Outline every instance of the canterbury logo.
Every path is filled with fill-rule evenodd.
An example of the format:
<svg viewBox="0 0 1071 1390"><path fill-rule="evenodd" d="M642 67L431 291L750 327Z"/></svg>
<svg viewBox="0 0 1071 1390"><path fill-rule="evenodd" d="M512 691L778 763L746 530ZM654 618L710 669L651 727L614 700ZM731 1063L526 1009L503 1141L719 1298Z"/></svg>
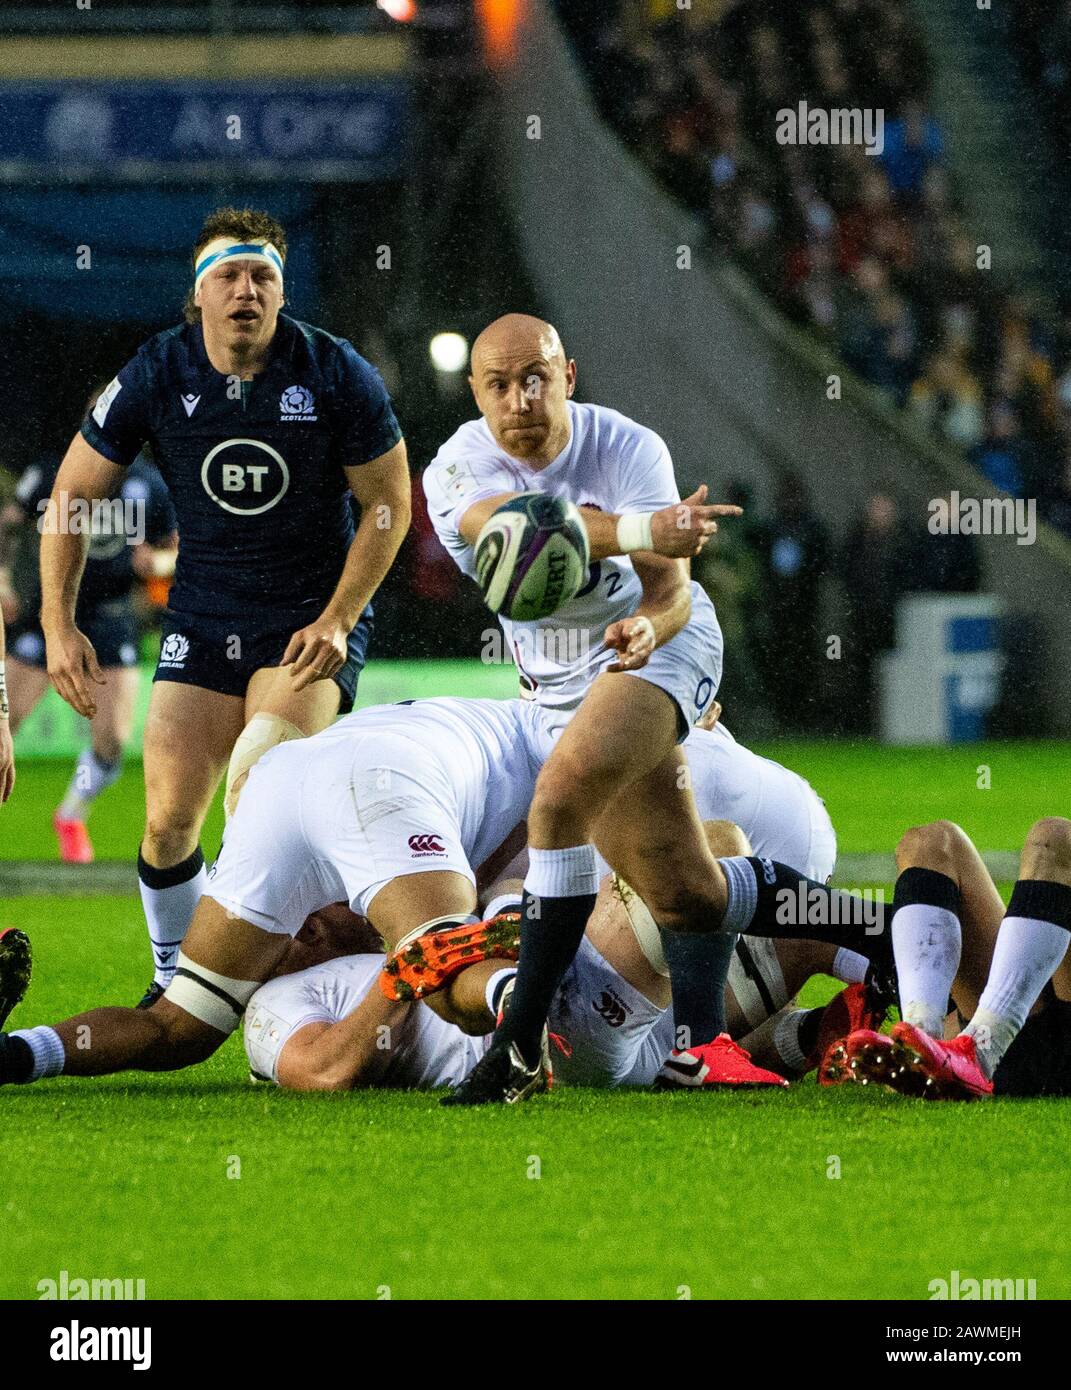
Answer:
<svg viewBox="0 0 1071 1390"><path fill-rule="evenodd" d="M626 1021L626 1012L622 1005L610 995L608 991L603 991L599 1001L593 1001L593 1008L612 1028L620 1027Z"/></svg>
<svg viewBox="0 0 1071 1390"><path fill-rule="evenodd" d="M446 853L445 847L436 834L417 834L409 837L408 842L410 849L415 853Z"/></svg>

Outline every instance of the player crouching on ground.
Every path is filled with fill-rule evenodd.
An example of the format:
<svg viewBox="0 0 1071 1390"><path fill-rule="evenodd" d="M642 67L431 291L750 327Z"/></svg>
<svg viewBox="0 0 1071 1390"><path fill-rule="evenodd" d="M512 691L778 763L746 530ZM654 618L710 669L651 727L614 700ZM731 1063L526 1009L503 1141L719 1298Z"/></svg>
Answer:
<svg viewBox="0 0 1071 1390"><path fill-rule="evenodd" d="M477 886L471 863L485 863L523 819L533 793L535 775L521 723L525 709L520 702L430 700L361 710L310 739L280 745L263 756L250 775L197 909L174 979L163 996L149 1009L99 1008L56 1025L0 1035L0 1083L20 1083L58 1075L100 1075L125 1070L174 1070L205 1060L234 1031L254 990L273 974L309 914L343 899L393 947L440 924L476 924ZM464 1026L468 1021L449 992L435 1005Z"/></svg>
<svg viewBox="0 0 1071 1390"><path fill-rule="evenodd" d="M487 1049L491 1037L468 1037L417 1001L395 999L399 977L385 972L383 954L359 952L352 936L347 947L344 911L340 911L322 959L308 968L299 968L300 955L287 955L276 976L253 994L246 1014L244 1040L253 1076L295 1090L334 1090L370 1086L419 1089L455 1084ZM608 873L603 879L585 937L552 1002L548 1025L561 1046L554 1058L554 1084L639 1088L654 1083L675 1032L665 962L653 963L616 879ZM867 959L829 944L795 940L740 939L731 965L724 1008L731 1037L773 1071L767 1076L782 1085L812 1069L849 1017L879 1023L885 1009L864 1006L863 980ZM420 988L464 990L464 1006L471 1016L483 1010L483 1031L489 1034L507 1006L516 968L499 963L490 974L459 962ZM794 994L815 974L836 975L849 985L827 1008L795 1009ZM710 821L705 827L712 854L745 852L750 848L738 826ZM493 884L484 912L490 917L502 901L499 889L512 893L513 881ZM748 1086L752 1068L740 1068L739 1081ZM327 958L339 944L338 959Z"/></svg>
<svg viewBox="0 0 1071 1390"><path fill-rule="evenodd" d="M1019 874L1007 910L975 846L959 827L945 820L907 831L899 845L891 930L903 1017L888 1038L869 1030L856 1030L834 1047L823 1066L832 1079L880 1082L903 1094L936 1099L973 1099L999 1094L1068 1094L1071 1087L1071 966L1065 958L1071 929L1071 820L1050 816L1033 825L1024 844ZM952 989L961 1014L945 1042L947 1002ZM963 991L957 972L977 982Z"/></svg>

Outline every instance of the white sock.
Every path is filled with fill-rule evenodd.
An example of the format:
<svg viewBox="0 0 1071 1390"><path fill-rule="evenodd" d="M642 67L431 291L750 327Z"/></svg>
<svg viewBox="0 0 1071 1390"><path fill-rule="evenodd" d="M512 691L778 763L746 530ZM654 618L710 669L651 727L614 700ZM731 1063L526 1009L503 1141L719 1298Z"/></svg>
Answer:
<svg viewBox="0 0 1071 1390"><path fill-rule="evenodd" d="M1065 928L1044 920L1009 915L1004 918L999 931L987 983L976 1012L963 1032L974 1039L976 1051L984 1071L991 1077L1004 1054L1024 1024L1031 1008L1066 954L1071 937Z"/></svg>
<svg viewBox="0 0 1071 1390"><path fill-rule="evenodd" d="M598 873L595 852L590 844L560 849L529 849L529 867L524 883L525 890L534 898L576 897L596 894L598 889Z"/></svg>
<svg viewBox="0 0 1071 1390"><path fill-rule="evenodd" d="M59 809L59 814L62 818L72 820L84 820L93 801L117 779L120 774L122 763L119 757L113 763L102 762L91 747L82 751L77 761L75 770Z"/></svg>
<svg viewBox="0 0 1071 1390"><path fill-rule="evenodd" d="M489 920L502 913L511 912L519 913L521 909L521 899L514 893L500 895L491 900L484 909L484 919Z"/></svg>
<svg viewBox="0 0 1071 1390"><path fill-rule="evenodd" d="M805 1070L807 1060L799 1041L799 1026L807 1018L809 1010L796 1009L789 1011L785 1011L778 1017L773 1034L773 1044L779 1056L786 1066L796 1072L801 1073Z"/></svg>
<svg viewBox="0 0 1071 1390"><path fill-rule="evenodd" d="M838 948L834 957L832 968L832 976L845 984L863 983L869 964L867 958L858 953L845 948Z"/></svg>
<svg viewBox="0 0 1071 1390"><path fill-rule="evenodd" d="M912 903L898 909L892 919L892 939L899 986L900 1008L902 1019L933 1037L942 1037L949 995L959 964L961 952L961 928L957 915L948 909L920 903Z"/></svg>
<svg viewBox="0 0 1071 1390"><path fill-rule="evenodd" d="M190 857L179 865L166 869L159 869L149 865L139 856L139 885L154 961L154 981L165 989L173 978L180 946L186 935L196 907L208 881L202 853L198 847Z"/></svg>
<svg viewBox="0 0 1071 1390"><path fill-rule="evenodd" d="M53 1028L46 1026L38 1026L31 1029L14 1031L9 1036L21 1038L28 1044L33 1054L34 1066L30 1078L30 1082L62 1074L65 1059L65 1054L63 1044L58 1034Z"/></svg>
<svg viewBox="0 0 1071 1390"><path fill-rule="evenodd" d="M496 995L500 987L506 980L515 976L517 972L516 967L508 967L496 971L488 980L485 989L485 1000L487 1008L492 1018L497 1018Z"/></svg>

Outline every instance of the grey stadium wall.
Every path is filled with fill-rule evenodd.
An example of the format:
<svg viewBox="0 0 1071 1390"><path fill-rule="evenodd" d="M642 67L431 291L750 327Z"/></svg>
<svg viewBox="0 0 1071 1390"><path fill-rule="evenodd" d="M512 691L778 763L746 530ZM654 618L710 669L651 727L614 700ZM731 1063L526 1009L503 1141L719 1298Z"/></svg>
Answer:
<svg viewBox="0 0 1071 1390"><path fill-rule="evenodd" d="M673 452L682 489L707 480L743 476L754 486L758 505L770 505L775 472L788 465L801 472L833 533L841 533L870 490L891 480L922 523L934 496L995 497L1000 495L961 456L937 443L775 311L733 266L713 263L700 251L705 233L697 220L674 204L598 116L580 69L547 0L528 0L515 61L499 72L499 157L518 237L544 311L555 321L578 364L578 396L618 408L659 431ZM1043 698L1045 731L1071 735L1071 543L1039 522L1036 543L1020 547L1011 536L982 538L984 586L1004 599L1010 613L1032 614L1043 636L1047 667ZM841 375L842 400L827 400L827 378ZM678 269L680 247L691 250L691 269Z"/></svg>

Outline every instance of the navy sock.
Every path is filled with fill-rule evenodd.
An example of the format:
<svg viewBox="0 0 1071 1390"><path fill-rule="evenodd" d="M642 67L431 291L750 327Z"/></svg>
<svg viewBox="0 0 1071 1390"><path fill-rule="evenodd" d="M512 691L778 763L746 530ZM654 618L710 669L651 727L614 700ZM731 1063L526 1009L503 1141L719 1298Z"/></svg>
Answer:
<svg viewBox="0 0 1071 1390"><path fill-rule="evenodd" d="M554 996L565 972L574 959L596 900L595 894L560 897L543 896L537 899L525 889L521 909L521 945L516 980L508 1012L498 1034L515 1043L528 1064L533 1066L538 1058L542 1033Z"/></svg>
<svg viewBox="0 0 1071 1390"><path fill-rule="evenodd" d="M736 934L719 932L689 933L659 928L663 950L670 973L675 1032L674 1046L681 1050L708 1043L727 1030L724 1001L728 970L737 939Z"/></svg>
<svg viewBox="0 0 1071 1390"><path fill-rule="evenodd" d="M797 1038L800 1049L806 1058L811 1055L817 1043L823 1016L825 1012L825 1008L815 1008L808 1011L803 1019L799 1023L797 1030Z"/></svg>
<svg viewBox="0 0 1071 1390"><path fill-rule="evenodd" d="M891 958L891 907L875 898L864 898L817 882L779 862L754 856L718 859L728 880L729 901L723 926L734 932L767 937L801 937L847 948L878 962Z"/></svg>
<svg viewBox="0 0 1071 1390"><path fill-rule="evenodd" d="M0 1034L0 1084L23 1084L29 1081L34 1069L34 1054L28 1043L22 1037L13 1037L7 1034Z"/></svg>
<svg viewBox="0 0 1071 1390"><path fill-rule="evenodd" d="M902 907L920 904L944 909L958 916L960 912L961 900L960 891L954 880L942 873L925 868L914 866L902 871L897 878L894 889L893 914Z"/></svg>

